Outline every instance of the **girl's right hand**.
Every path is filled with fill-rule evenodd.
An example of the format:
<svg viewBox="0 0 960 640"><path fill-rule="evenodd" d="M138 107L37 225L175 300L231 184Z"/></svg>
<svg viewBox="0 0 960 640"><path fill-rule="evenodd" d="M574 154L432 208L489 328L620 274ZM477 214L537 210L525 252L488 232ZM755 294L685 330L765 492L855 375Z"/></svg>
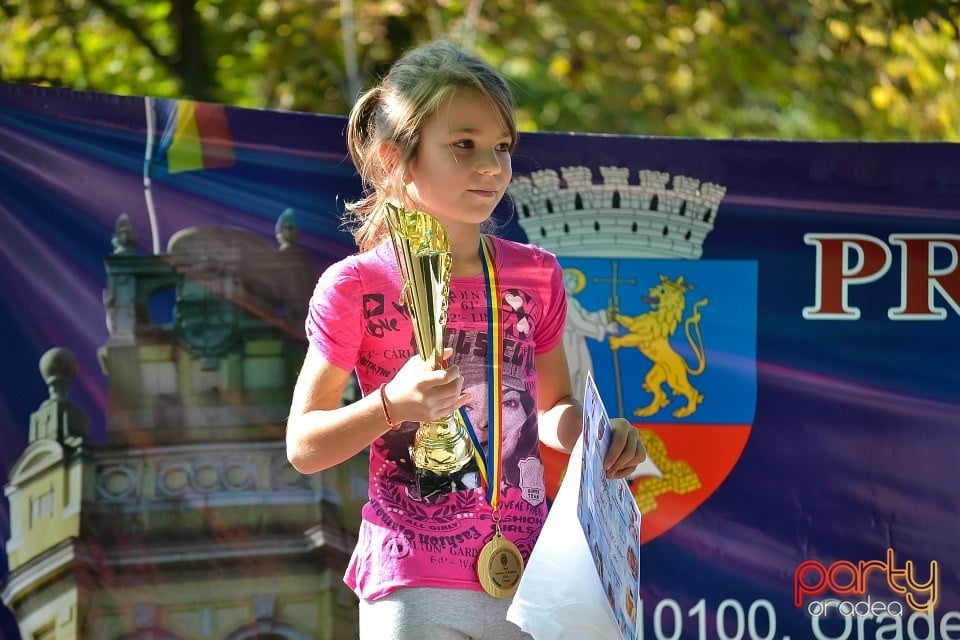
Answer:
<svg viewBox="0 0 960 640"><path fill-rule="evenodd" d="M468 394L461 394L463 379L458 366L454 364L445 369L434 370L418 355L414 355L401 368L383 390L392 419L397 422L429 422L438 420L451 414L469 400ZM448 348L444 350L444 361L448 360L453 350Z"/></svg>

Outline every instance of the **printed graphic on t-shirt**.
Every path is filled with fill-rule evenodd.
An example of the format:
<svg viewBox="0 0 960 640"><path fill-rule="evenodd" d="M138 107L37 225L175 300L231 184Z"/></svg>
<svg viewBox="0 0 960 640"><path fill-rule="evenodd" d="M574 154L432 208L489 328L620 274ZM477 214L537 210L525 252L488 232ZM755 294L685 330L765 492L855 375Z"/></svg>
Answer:
<svg viewBox="0 0 960 640"><path fill-rule="evenodd" d="M539 459L535 390L530 387L533 374L532 344L518 344L501 365L503 384L494 398L500 409L503 427L502 448L502 483L511 486L521 486L522 461L528 458ZM455 350L453 361L458 365L464 380L462 392L470 396L464 409L486 456L489 448L488 371L485 348L482 358L473 353L474 345L486 345L487 332L477 330L453 331L449 333L449 343ZM409 451L417 425L412 423L398 431L387 434L377 444L384 456L386 479L406 485L411 496L415 496L416 473ZM537 489L532 483L537 476L527 471L527 485ZM536 504L537 497L533 497L530 504Z"/></svg>
<svg viewBox="0 0 960 640"><path fill-rule="evenodd" d="M432 562L453 570L463 553L473 563L480 548L493 532L482 490L461 490L432 497L428 500L420 500L415 470L410 451L417 425L412 423L397 432L389 432L374 444L372 463L371 509L383 525L405 540L391 547L398 553L429 554ZM500 409L502 422L501 483L503 494L500 510L502 530L525 555L531 551L545 514L546 490L537 434L533 342L529 330L519 338L505 338L501 369L503 383L492 399ZM489 456L489 410L487 352L489 335L485 329L459 327L448 330L447 343L454 351L451 361L459 367L464 380L463 392L471 396L464 407L485 456ZM469 303L465 311L472 314ZM461 323L468 326L483 323Z"/></svg>

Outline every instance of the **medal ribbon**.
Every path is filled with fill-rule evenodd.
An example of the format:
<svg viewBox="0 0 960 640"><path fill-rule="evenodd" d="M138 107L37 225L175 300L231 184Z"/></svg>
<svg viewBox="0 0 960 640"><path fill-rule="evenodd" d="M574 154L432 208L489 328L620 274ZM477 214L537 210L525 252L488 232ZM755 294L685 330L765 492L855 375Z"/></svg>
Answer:
<svg viewBox="0 0 960 640"><path fill-rule="evenodd" d="M481 244L481 256L487 301L487 322L488 338L487 357L489 374L487 391L488 423L488 445L486 456L483 455L477 435L464 409L459 410L462 419L467 427L476 451L481 459L480 470L487 488L486 499L495 511L499 506L501 489L500 476L502 464L502 405L500 396L503 380L501 368L503 341L500 330L502 326L502 314L499 282L489 239L484 235Z"/></svg>

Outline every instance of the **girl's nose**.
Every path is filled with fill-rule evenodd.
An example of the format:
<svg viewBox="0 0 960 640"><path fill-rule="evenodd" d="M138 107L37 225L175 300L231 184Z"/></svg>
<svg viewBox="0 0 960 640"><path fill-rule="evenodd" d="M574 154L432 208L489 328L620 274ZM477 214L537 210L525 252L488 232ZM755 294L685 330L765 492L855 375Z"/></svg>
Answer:
<svg viewBox="0 0 960 640"><path fill-rule="evenodd" d="M486 175L498 175L503 169L502 163L496 153L492 152L480 159L479 164L479 172Z"/></svg>

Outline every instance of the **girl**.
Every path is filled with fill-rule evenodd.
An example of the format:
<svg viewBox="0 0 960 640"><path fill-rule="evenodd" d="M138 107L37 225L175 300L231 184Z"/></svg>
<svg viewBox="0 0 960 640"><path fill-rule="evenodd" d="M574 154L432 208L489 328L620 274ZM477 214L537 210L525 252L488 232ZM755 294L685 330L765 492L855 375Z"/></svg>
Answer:
<svg viewBox="0 0 960 640"><path fill-rule="evenodd" d="M360 97L351 114L347 134L348 150L368 190L366 197L348 207L358 223L354 232L360 251L325 270L316 287L306 322L309 349L294 391L287 433L288 458L302 474L327 469L370 447L369 502L365 505L359 539L344 580L360 597L360 638L529 638L505 618L510 599L489 596L478 578L478 558L485 545L499 535L513 543L526 562L548 511L538 442L569 453L581 432L583 411L571 391L562 338L566 309L562 272L555 257L542 249L484 235L481 229L506 191L512 175L511 156L518 139L512 95L501 76L481 60L446 42L434 42L405 54L379 85ZM411 321L399 301L402 282L388 234L384 209L387 202L432 214L447 231L452 258L445 370L430 370L413 347ZM418 423L440 419L464 407L488 460L501 460L482 485L458 482L459 489L426 498L420 495L409 451ZM625 477L646 456L637 431L627 420L614 419L615 438L605 462L610 478ZM488 400L488 345L499 343L502 375L493 402ZM338 406L352 370L365 396L349 405ZM498 283L501 313L492 314L487 288ZM488 428L490 405L501 420L500 430ZM488 317L500 317L497 341L488 329Z"/></svg>

